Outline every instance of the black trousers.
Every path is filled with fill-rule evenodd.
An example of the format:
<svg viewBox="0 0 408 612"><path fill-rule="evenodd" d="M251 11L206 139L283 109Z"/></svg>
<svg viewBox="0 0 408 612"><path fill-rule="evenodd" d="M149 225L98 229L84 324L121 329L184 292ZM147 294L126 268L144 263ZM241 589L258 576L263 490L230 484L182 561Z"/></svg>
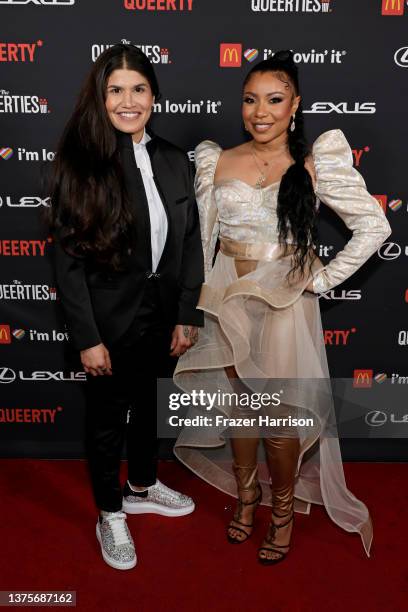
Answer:
<svg viewBox="0 0 408 612"><path fill-rule="evenodd" d="M132 327L116 346L109 347L112 364L112 376L88 376L86 386L86 435L85 442L92 485L96 505L101 510L116 512L122 508L122 491L119 475L123 446L126 439L128 467L128 478L131 484L138 486L150 486L156 481L157 467L157 428L156 383L158 377L172 377L176 361L169 355L172 329L161 324L162 319L155 281L151 280L147 285L143 302Z"/></svg>

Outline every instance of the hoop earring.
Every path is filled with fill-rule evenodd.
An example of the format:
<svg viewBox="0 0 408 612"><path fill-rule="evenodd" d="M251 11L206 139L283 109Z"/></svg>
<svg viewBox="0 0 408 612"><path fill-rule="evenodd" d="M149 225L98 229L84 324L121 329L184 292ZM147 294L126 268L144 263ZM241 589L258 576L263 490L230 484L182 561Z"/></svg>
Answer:
<svg viewBox="0 0 408 612"><path fill-rule="evenodd" d="M290 126L290 131L293 132L294 132L296 127L295 118L295 113L292 117L292 122Z"/></svg>

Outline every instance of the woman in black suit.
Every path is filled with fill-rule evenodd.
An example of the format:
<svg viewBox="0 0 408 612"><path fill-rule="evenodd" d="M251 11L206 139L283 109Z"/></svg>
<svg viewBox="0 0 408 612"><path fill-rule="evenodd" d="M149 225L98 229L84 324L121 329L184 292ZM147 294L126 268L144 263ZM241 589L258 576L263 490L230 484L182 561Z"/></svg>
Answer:
<svg viewBox="0 0 408 612"><path fill-rule="evenodd" d="M152 512L168 516L179 516L194 511L193 500L161 484L156 475L156 378L171 376L175 359L196 342L199 325L203 325L202 314L196 307L203 278L203 260L198 218L189 159L182 150L145 130L160 91L153 68L146 56L134 45L118 44L104 52L95 63L86 81L73 114L65 129L55 161L50 222L56 245L55 266L58 286L72 342L79 351L87 375L86 445L94 496L100 512L96 530L104 561L118 569L129 569L136 564L135 547L126 523L126 513ZM126 437L128 458L128 480L123 491L119 479L121 451Z"/></svg>

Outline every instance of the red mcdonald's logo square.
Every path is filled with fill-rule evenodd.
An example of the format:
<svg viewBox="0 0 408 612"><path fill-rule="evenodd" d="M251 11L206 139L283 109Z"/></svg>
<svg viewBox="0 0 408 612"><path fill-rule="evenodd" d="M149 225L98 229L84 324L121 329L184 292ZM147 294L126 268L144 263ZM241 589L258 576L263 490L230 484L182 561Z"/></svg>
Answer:
<svg viewBox="0 0 408 612"><path fill-rule="evenodd" d="M383 209L384 213L388 212L387 211L387 195L373 195L373 196L377 201L379 204Z"/></svg>
<svg viewBox="0 0 408 612"><path fill-rule="evenodd" d="M10 326L2 324L1 326L0 324L0 344L10 344L11 342Z"/></svg>
<svg viewBox="0 0 408 612"><path fill-rule="evenodd" d="M354 374L353 387L358 388L368 388L372 387L373 370L359 370L354 370Z"/></svg>
<svg viewBox="0 0 408 612"><path fill-rule="evenodd" d="M228 43L220 43L220 67L240 67L242 64L242 44Z"/></svg>
<svg viewBox="0 0 408 612"><path fill-rule="evenodd" d="M404 0L382 0L382 15L398 16L404 14Z"/></svg>

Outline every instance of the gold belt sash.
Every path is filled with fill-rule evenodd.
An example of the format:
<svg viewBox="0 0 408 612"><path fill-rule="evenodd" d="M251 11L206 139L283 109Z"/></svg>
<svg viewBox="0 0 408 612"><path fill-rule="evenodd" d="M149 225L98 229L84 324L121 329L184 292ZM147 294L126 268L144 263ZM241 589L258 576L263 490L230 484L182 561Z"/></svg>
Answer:
<svg viewBox="0 0 408 612"><path fill-rule="evenodd" d="M268 242L247 243L237 241L223 237L220 237L220 251L225 255L240 260L273 261L287 255L293 254L295 250L295 245L288 245L286 252L284 254L284 249L280 244L276 243L273 244Z"/></svg>

